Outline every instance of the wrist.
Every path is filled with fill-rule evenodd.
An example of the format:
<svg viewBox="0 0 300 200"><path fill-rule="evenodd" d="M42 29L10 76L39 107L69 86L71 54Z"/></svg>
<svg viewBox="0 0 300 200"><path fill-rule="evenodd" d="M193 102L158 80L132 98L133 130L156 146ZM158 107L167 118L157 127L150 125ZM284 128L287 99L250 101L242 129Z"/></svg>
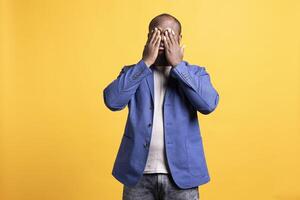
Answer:
<svg viewBox="0 0 300 200"><path fill-rule="evenodd" d="M153 64L148 61L144 59L142 59L147 66L148 67L149 67Z"/></svg>
<svg viewBox="0 0 300 200"><path fill-rule="evenodd" d="M171 64L171 65L174 69L178 64L182 63L180 62L182 61Z"/></svg>

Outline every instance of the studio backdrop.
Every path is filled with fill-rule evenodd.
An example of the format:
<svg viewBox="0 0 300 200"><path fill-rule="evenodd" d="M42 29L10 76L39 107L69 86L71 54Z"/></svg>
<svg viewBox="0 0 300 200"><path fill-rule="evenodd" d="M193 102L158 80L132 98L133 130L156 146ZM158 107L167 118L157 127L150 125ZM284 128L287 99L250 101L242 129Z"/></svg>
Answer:
<svg viewBox="0 0 300 200"><path fill-rule="evenodd" d="M209 183L200 186L200 197L204 200L300 200L300 144L300 0L226 0L134 0L130 1L118 0L78 0L74 1L52 0L0 0L0 200L80 200L121 199L122 185L112 177L111 172L124 129L128 108L118 112L113 112L106 108L103 101L103 89L116 78L123 66L137 63L141 58L143 48L147 39L149 21L155 16L162 13L169 13L178 18L182 25L182 43L186 45L184 59L193 64L205 67L209 73L213 84L220 94L219 105L213 113L206 115L198 113L206 159L211 179Z"/></svg>

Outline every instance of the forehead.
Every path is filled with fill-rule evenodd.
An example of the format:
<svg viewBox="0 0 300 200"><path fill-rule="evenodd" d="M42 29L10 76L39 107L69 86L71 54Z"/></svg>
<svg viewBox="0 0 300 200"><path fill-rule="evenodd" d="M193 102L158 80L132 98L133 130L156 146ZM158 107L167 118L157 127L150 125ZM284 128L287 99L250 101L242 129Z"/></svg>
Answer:
<svg viewBox="0 0 300 200"><path fill-rule="evenodd" d="M172 19L165 17L161 17L157 19L151 24L151 27L149 27L149 31L150 31L156 27L160 30L163 31L164 31L168 28L170 28L174 30L174 31L178 33L178 24Z"/></svg>

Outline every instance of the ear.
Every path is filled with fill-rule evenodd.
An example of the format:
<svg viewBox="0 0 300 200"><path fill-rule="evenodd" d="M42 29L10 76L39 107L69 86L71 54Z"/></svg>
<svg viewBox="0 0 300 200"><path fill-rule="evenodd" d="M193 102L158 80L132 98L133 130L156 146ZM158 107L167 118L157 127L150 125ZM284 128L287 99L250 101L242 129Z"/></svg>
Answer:
<svg viewBox="0 0 300 200"><path fill-rule="evenodd" d="M182 38L182 34L181 33L178 37L178 41L180 45L180 43Z"/></svg>

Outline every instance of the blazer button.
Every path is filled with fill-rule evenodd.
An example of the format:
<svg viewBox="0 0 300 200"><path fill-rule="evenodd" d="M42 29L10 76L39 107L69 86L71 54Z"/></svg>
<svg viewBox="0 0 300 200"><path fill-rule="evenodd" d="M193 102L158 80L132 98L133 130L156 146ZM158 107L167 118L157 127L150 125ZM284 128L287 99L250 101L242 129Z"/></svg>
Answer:
<svg viewBox="0 0 300 200"><path fill-rule="evenodd" d="M150 123L149 122L148 127L151 127L153 125Z"/></svg>
<svg viewBox="0 0 300 200"><path fill-rule="evenodd" d="M145 149L146 148L148 147L148 143L146 141L144 144Z"/></svg>

